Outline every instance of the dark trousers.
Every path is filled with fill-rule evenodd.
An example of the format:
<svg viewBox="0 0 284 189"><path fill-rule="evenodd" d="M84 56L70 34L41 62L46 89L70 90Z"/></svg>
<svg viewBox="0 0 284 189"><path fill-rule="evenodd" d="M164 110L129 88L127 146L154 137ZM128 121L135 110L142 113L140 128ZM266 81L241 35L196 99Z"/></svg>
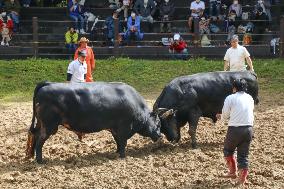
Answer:
<svg viewBox="0 0 284 189"><path fill-rule="evenodd" d="M237 148L237 156L238 168L241 169L248 168L248 159L250 144L252 140L253 135L253 131L252 126L243 126L237 127L229 126L228 129L224 144L224 156L227 157L233 155L236 148Z"/></svg>

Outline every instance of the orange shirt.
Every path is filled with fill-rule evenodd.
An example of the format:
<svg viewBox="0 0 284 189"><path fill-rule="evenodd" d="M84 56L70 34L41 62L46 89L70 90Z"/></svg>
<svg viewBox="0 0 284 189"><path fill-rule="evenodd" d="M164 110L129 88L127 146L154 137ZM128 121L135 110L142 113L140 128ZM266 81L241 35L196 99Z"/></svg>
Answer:
<svg viewBox="0 0 284 189"><path fill-rule="evenodd" d="M95 56L93 51L91 47L87 46L86 48L78 47L75 53L74 58L75 59L79 58L78 57L78 51L80 51L84 49L86 49L87 53L86 60L87 67L86 82L93 82L92 72L95 68Z"/></svg>

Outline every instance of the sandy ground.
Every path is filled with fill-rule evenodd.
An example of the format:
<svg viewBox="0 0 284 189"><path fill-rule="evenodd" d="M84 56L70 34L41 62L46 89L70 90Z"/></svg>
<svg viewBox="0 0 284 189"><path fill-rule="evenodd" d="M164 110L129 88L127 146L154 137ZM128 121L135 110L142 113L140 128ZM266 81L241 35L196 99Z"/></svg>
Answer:
<svg viewBox="0 0 284 189"><path fill-rule="evenodd" d="M33 160L29 161L24 161L27 130L31 122L32 104L28 103L13 103L0 105L0 188L126 188L234 188L234 180L219 179L219 175L225 171L222 150L226 127L219 123L214 126L208 119L200 119L197 136L199 145L198 149L192 150L186 126L182 131L182 139L180 144L173 145L164 140L159 143L152 143L149 139L136 135L128 141L127 159L119 159L115 152L116 146L111 134L105 131L87 135L83 143L78 141L75 134L61 127L57 134L48 139L43 149L44 158L48 161L43 165L36 164ZM282 96L276 97L263 98L255 113L255 137L251 145L249 182L248 188L284 188L284 104ZM154 102L148 101L150 106Z"/></svg>

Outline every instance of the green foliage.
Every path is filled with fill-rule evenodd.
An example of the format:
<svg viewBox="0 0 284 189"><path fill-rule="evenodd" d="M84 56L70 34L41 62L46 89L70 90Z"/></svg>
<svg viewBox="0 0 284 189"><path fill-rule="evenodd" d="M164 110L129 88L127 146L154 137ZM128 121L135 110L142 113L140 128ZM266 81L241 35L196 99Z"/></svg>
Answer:
<svg viewBox="0 0 284 189"><path fill-rule="evenodd" d="M192 59L189 61L175 61L153 60L136 60L124 58L115 59L113 58L104 60L97 60L96 65L96 69L94 73L94 77L96 81L118 81L125 82L133 86L145 96L155 96L159 94L164 86L171 80L176 77L183 75L187 75L202 72L218 71L223 69L223 61L213 61L202 59ZM58 82L62 82L66 80L66 72L69 61L42 59L28 59L26 60L22 60L0 61L0 99L14 100L31 100L33 90L37 83L44 80ZM258 75L261 89L270 92L284 92L284 61L280 59L276 59L272 60L254 60L254 66L255 70Z"/></svg>

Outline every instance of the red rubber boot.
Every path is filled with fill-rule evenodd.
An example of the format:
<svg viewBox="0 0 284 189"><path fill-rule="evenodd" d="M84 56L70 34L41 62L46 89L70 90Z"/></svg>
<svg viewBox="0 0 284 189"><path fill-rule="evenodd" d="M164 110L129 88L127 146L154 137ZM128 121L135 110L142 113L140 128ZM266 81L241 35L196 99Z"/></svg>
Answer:
<svg viewBox="0 0 284 189"><path fill-rule="evenodd" d="M221 177L227 178L231 178L233 179L237 178L237 168L236 161L233 155L231 156L225 157L226 162L229 172L226 174Z"/></svg>
<svg viewBox="0 0 284 189"><path fill-rule="evenodd" d="M248 169L246 168L242 169L239 170L239 175L237 185L242 185L246 184L247 180L248 173Z"/></svg>

